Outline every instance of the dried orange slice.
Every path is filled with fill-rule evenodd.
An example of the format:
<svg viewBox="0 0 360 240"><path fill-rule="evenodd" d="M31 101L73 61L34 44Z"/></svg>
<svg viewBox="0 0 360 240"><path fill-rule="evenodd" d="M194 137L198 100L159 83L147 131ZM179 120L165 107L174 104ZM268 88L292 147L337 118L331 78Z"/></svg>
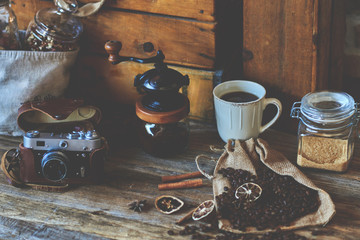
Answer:
<svg viewBox="0 0 360 240"><path fill-rule="evenodd" d="M238 199L244 199L250 202L255 201L261 196L262 192L262 188L257 184L252 182L242 184L240 187L238 187L235 192L235 197Z"/></svg>
<svg viewBox="0 0 360 240"><path fill-rule="evenodd" d="M182 200L173 196L167 195L163 195L158 197L155 199L155 205L156 209L165 214L170 214L179 210L183 207L184 203Z"/></svg>
<svg viewBox="0 0 360 240"><path fill-rule="evenodd" d="M213 212L215 205L213 200L207 200L200 204L194 211L192 215L193 220L197 221L203 219L203 220Z"/></svg>

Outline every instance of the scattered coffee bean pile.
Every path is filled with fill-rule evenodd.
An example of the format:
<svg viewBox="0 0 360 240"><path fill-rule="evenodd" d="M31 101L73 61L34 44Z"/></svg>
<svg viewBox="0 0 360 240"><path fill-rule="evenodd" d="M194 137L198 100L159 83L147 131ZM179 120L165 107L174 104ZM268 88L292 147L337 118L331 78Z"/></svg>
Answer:
<svg viewBox="0 0 360 240"><path fill-rule="evenodd" d="M277 174L265 166L261 166L257 171L258 176L251 175L250 172L239 169L236 170L232 168L220 169L218 172L228 179L231 185L231 188L224 188L224 192L216 197L220 218L227 219L231 222L233 228L244 231L247 227L252 226L260 230L268 228L274 229L279 226L288 226L296 219L316 211L319 206L318 192L298 183L291 176L282 176ZM263 190L261 195L256 201L250 202L243 199L235 199L235 192L238 187L247 182L252 182L258 184Z"/></svg>

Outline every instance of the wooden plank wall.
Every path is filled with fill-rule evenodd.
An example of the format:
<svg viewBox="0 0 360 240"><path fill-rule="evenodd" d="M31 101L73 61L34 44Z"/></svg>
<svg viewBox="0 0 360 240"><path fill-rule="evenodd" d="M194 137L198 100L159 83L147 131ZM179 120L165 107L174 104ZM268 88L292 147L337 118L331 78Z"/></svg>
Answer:
<svg viewBox="0 0 360 240"><path fill-rule="evenodd" d="M216 0L160 0L156 1L142 0L108 0L98 14L83 19L85 30L81 41L82 46L69 94L82 96L92 101L117 104L132 104L139 97L132 84L135 75L143 72L151 67L133 63L124 63L114 66L108 65L103 47L106 40L119 40L124 44L120 54L124 56L147 57L154 56L158 49L163 50L166 57L166 62L184 74L189 74L191 83L187 90L191 104L191 116L196 119L213 121L212 88L216 70L225 70L222 80L243 79L257 81L265 86L269 97L276 97L282 101L284 109L281 119L277 124L279 130L296 129L297 121L290 119L289 114L292 103L311 91L329 88L341 89L342 75L333 69L342 69L342 60L343 38L341 34L344 30L342 0L280 0L274 1L258 0L254 1ZM24 30L38 9L54 6L51 0L14 0L13 7L18 17L20 28ZM142 46L147 42L154 44L154 51L146 52ZM81 0L81 4L96 0ZM243 56L243 52L252 53Z"/></svg>
<svg viewBox="0 0 360 240"><path fill-rule="evenodd" d="M342 74L332 74L335 70L331 66L336 66L341 72L343 41L344 35L338 35L346 27L340 22L342 11L340 1L316 0L306 1L288 0L284 1L244 0L244 16L243 25L244 31L243 46L245 50L253 52L253 59L244 62L244 77L258 82L264 85L268 91L268 96L278 98L283 104L283 114L277 124L278 128L294 131L297 125L297 121L291 120L289 116L292 104L300 99L306 94L312 91L331 89L341 90Z"/></svg>
<svg viewBox="0 0 360 240"><path fill-rule="evenodd" d="M358 20L360 11L360 1L356 0L347 0L345 5L346 21L347 25L346 32L346 42L344 62L344 87L348 93L352 95L358 103L360 100L360 96L359 92L360 86L360 30L360 24Z"/></svg>
<svg viewBox="0 0 360 240"><path fill-rule="evenodd" d="M181 1L177 3L174 1L149 1L145 0L129 1L113 1L109 0L99 13L82 19L84 26L84 33L82 37L82 48L85 52L105 54L104 45L107 40L117 40L123 43L121 54L125 56L148 57L156 54L156 52L160 47L166 56L166 62L182 65L209 69L213 68L215 56L215 35L214 30L215 24L213 17L214 13L214 9L210 7L212 4L205 1L197 1L197 5L193 0ZM36 0L24 1L26 0L15 0L13 6L18 19L20 29L25 29L30 21L38 10L44 8L54 6L52 1ZM145 52L142 45L147 42L151 42L154 46L153 52ZM185 14L184 18L169 17L174 11L182 7L182 11L177 12L177 15ZM207 10L198 10L198 14L185 11L191 6L195 7ZM146 10L164 14L161 15L145 12ZM142 12L137 11L141 5L145 6ZM197 21L193 19L201 19L202 21ZM80 3L85 3L90 1L83 1ZM205 19L210 19L210 21L203 21Z"/></svg>
<svg viewBox="0 0 360 240"><path fill-rule="evenodd" d="M215 29L214 6L213 1L201 0L195 1L191 0L179 1L173 0L159 1L137 0L128 0L122 1L108 0L97 14L82 19L84 26L84 32L81 39L81 50L75 68L68 95L82 97L97 105L107 105L112 104L114 108L119 104L133 104L139 96L133 86L133 80L136 75L150 69L152 65L143 65L136 63L124 63L114 66L107 62L107 55L104 49L104 45L107 40L117 40L122 42L123 47L119 53L123 56L133 56L141 58L147 58L155 55L157 50L161 49L166 57L165 61L173 68L190 76L190 85L186 91L191 103L191 109L190 116L195 119L213 121L212 91L215 65ZM26 29L28 24L33 18L36 12L40 9L54 6L52 0L14 0L12 6L17 16L20 29ZM151 42L154 47L153 51L147 53L142 45L147 42ZM78 1L82 5L95 0Z"/></svg>
<svg viewBox="0 0 360 240"><path fill-rule="evenodd" d="M244 1L244 48L252 52L254 56L252 60L244 62L244 75L265 84L278 87L283 91L288 93L294 96L301 97L308 92L316 89L318 82L322 81L317 77L316 64L318 47L316 42L319 37L319 30L317 25L318 17L315 13L317 9L316 1L271 1L262 0L258 1ZM259 15L263 17L260 20Z"/></svg>

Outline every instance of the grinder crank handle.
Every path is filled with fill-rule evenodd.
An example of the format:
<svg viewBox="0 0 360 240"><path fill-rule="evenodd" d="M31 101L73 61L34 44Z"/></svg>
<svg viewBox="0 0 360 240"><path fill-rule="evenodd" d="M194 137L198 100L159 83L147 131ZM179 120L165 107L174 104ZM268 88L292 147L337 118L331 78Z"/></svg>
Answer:
<svg viewBox="0 0 360 240"><path fill-rule="evenodd" d="M161 50L158 50L157 55L153 57L143 59L141 58L120 56L119 53L122 47L122 42L112 40L105 43L105 49L109 55L108 59L111 64L115 65L124 61L131 61L141 63L157 63L162 62L166 58Z"/></svg>
<svg viewBox="0 0 360 240"><path fill-rule="evenodd" d="M120 62L120 57L118 53L119 53L122 47L122 43L118 41L116 41L110 40L112 41L107 41L105 44L105 49L108 54L109 54L108 61L114 65Z"/></svg>

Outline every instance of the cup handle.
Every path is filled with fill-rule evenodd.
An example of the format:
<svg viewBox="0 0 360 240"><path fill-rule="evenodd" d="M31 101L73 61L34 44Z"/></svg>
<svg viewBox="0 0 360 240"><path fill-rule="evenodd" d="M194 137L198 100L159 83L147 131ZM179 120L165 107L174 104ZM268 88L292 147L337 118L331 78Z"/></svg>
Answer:
<svg viewBox="0 0 360 240"><path fill-rule="evenodd" d="M264 132L266 129L273 125L280 116L282 111L282 105L280 101L278 99L274 98L266 98L268 99L264 99L264 105L263 110L270 104L274 104L277 108L277 112L273 119L264 125L260 127L260 133Z"/></svg>

